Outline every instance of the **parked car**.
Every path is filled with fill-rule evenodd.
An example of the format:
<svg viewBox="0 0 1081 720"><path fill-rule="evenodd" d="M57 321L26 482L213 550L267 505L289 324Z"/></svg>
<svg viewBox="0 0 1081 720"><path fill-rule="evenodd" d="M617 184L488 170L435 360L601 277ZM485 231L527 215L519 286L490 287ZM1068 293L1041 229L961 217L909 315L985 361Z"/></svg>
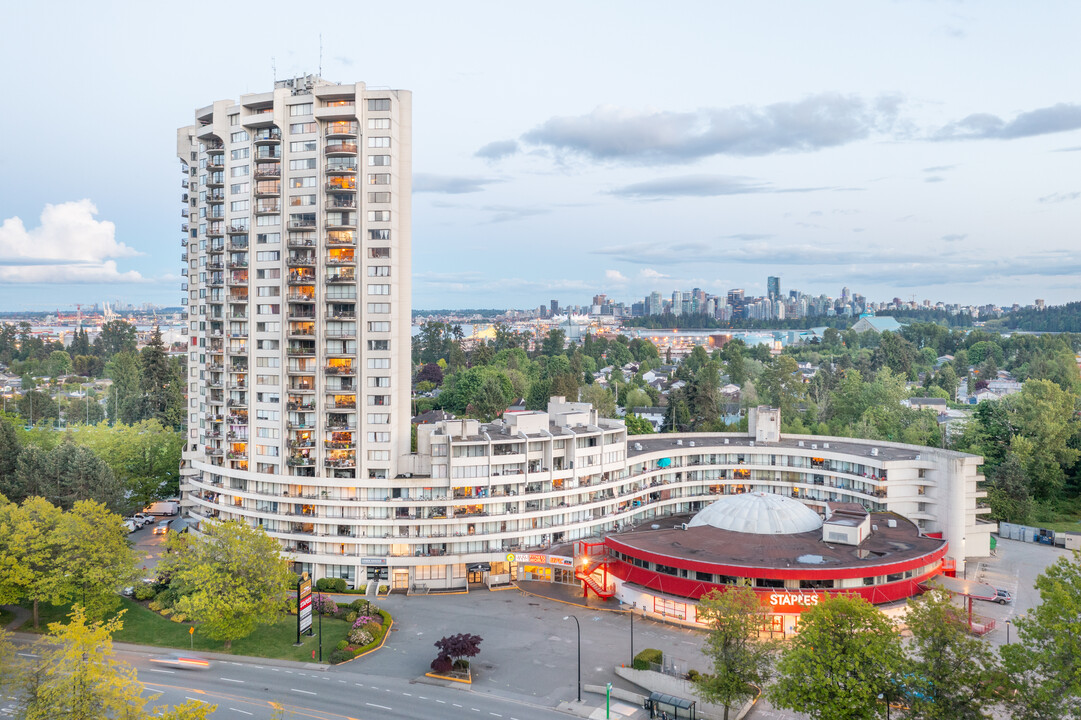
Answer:
<svg viewBox="0 0 1081 720"><path fill-rule="evenodd" d="M153 530L153 534L157 535L159 534L163 535L167 533L173 520L167 519L168 520L163 520L158 523Z"/></svg>
<svg viewBox="0 0 1081 720"><path fill-rule="evenodd" d="M176 515L179 510L179 504L175 501L162 501L153 503L143 511L148 514L157 516L166 515Z"/></svg>
<svg viewBox="0 0 1081 720"><path fill-rule="evenodd" d="M129 533L136 531L140 526L133 519L129 518L125 518L123 521L124 526L126 527Z"/></svg>
<svg viewBox="0 0 1081 720"><path fill-rule="evenodd" d="M146 513L140 513L142 512L133 514L133 519L136 519L143 526L153 523L157 519L152 516Z"/></svg>
<svg viewBox="0 0 1081 720"><path fill-rule="evenodd" d="M1006 590L996 588L993 601L1000 604L1012 603L1013 599L1012 594Z"/></svg>

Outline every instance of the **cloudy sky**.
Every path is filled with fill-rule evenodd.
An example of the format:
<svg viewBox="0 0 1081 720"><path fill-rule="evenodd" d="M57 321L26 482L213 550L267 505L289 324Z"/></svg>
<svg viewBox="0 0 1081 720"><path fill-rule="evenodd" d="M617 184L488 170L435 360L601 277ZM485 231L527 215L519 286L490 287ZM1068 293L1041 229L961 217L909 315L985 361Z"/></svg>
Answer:
<svg viewBox="0 0 1081 720"><path fill-rule="evenodd" d="M7 71L0 133L0 309L48 308L111 299L176 305L180 299L180 179L174 128L191 122L194 107L271 88L273 62L279 78L317 70L322 32L324 77L414 91L414 307L515 307L586 302L597 291L630 302L649 292L698 287L721 294L734 286L762 294L767 275L781 275L783 288L837 296L844 284L876 300L898 297L973 303L1081 300L1081 42L1081 4L1066 2L676 2L552 2L526 9L521 3L403 2L217 4L40 2L5 5L0 58Z"/></svg>

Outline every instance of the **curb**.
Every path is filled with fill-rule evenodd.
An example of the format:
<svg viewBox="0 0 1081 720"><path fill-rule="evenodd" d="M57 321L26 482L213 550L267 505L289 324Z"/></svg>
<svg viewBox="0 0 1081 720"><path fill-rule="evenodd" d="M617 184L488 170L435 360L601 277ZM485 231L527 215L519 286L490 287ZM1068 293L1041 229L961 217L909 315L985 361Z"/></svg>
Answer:
<svg viewBox="0 0 1081 720"><path fill-rule="evenodd" d="M382 649L390 635L394 622L393 617L390 618L390 623L387 627L381 642L375 647L369 650L355 656L349 660L335 665L331 665L330 667L337 667L347 665L352 662Z"/></svg>

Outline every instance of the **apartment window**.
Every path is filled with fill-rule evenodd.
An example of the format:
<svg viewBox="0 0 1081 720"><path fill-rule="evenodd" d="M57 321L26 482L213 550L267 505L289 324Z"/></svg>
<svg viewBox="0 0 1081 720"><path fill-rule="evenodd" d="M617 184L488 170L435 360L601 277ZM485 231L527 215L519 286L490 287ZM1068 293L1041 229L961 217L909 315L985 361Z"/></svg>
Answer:
<svg viewBox="0 0 1081 720"><path fill-rule="evenodd" d="M276 368L280 367L280 357L256 357L256 367L263 367Z"/></svg>
<svg viewBox="0 0 1081 720"><path fill-rule="evenodd" d="M316 180L315 176L305 176L303 177L294 177L290 179L290 188L301 188L316 187Z"/></svg>
<svg viewBox="0 0 1081 720"><path fill-rule="evenodd" d="M391 147L391 137L372 136L368 136L368 148L387 148Z"/></svg>
<svg viewBox="0 0 1081 720"><path fill-rule="evenodd" d="M290 116L296 116L311 115L313 111L313 103L306 103L304 104L295 104L289 106L289 112Z"/></svg>
<svg viewBox="0 0 1081 720"><path fill-rule="evenodd" d="M381 99L368 99L367 103L368 105L368 111L390 111L390 98L383 98Z"/></svg>
<svg viewBox="0 0 1081 720"><path fill-rule="evenodd" d="M281 240L280 233L259 233L256 235L257 239L257 244L279 244Z"/></svg>
<svg viewBox="0 0 1081 720"><path fill-rule="evenodd" d="M241 177L249 175L249 166L246 164L242 165L234 166L230 168L230 177Z"/></svg>
<svg viewBox="0 0 1081 720"><path fill-rule="evenodd" d="M391 162L391 155L368 155L368 166L372 167L379 166L390 166Z"/></svg>
<svg viewBox="0 0 1081 720"><path fill-rule="evenodd" d="M242 183L236 183L230 185L230 195L244 194L248 194L250 189L250 185L247 181Z"/></svg>
<svg viewBox="0 0 1081 720"><path fill-rule="evenodd" d="M369 210L367 213L368 222L389 222L391 219L391 210Z"/></svg>
<svg viewBox="0 0 1081 720"><path fill-rule="evenodd" d="M233 212L237 212L248 211L250 207L250 200L241 200L239 201L232 201L230 204L230 210Z"/></svg>
<svg viewBox="0 0 1081 720"><path fill-rule="evenodd" d="M390 266L369 266L366 274L370 277L390 277Z"/></svg>
<svg viewBox="0 0 1081 720"><path fill-rule="evenodd" d="M391 307L389 303L367 303L367 312L370 314L389 314Z"/></svg>
<svg viewBox="0 0 1081 720"><path fill-rule="evenodd" d="M389 241L391 238L391 233L390 229L369 229L369 240L378 240Z"/></svg>
<svg viewBox="0 0 1081 720"><path fill-rule="evenodd" d="M368 358L367 363L368 369L390 369L390 362L389 358Z"/></svg>
<svg viewBox="0 0 1081 720"><path fill-rule="evenodd" d="M279 455L279 450L278 446L270 445L264 445L256 444L256 454L261 456L276 457Z"/></svg>
<svg viewBox="0 0 1081 720"><path fill-rule="evenodd" d="M231 160L236 160L245 159L249 157L250 153L250 149L247 147L240 148L231 150L230 155Z"/></svg>
<svg viewBox="0 0 1081 720"><path fill-rule="evenodd" d="M260 269L256 270L256 279L280 279L280 268L272 268L268 269Z"/></svg>
<svg viewBox="0 0 1081 720"><path fill-rule="evenodd" d="M368 377L368 387L390 387L390 377L380 376Z"/></svg>
<svg viewBox="0 0 1081 720"><path fill-rule="evenodd" d="M316 195L312 194L313 195L297 195L289 197L289 206L314 206L316 203Z"/></svg>
<svg viewBox="0 0 1081 720"><path fill-rule="evenodd" d="M296 159L290 160L290 170L305 170L316 169L317 165L317 158L307 158L305 159Z"/></svg>
<svg viewBox="0 0 1081 720"><path fill-rule="evenodd" d="M368 192L368 201L371 203L387 203L391 202L391 192Z"/></svg>
<svg viewBox="0 0 1081 720"><path fill-rule="evenodd" d="M281 324L278 322L258 322L256 325L256 332L272 332L276 333L281 331Z"/></svg>
<svg viewBox="0 0 1081 720"><path fill-rule="evenodd" d="M368 459L372 461L389 461L389 450L367 450Z"/></svg>
<svg viewBox="0 0 1081 720"><path fill-rule="evenodd" d="M390 441L390 434L386 432L367 432L367 441L375 443L386 443Z"/></svg>
<svg viewBox="0 0 1081 720"><path fill-rule="evenodd" d="M228 117L228 125L233 126L239 125L239 114L229 114Z"/></svg>
<svg viewBox="0 0 1081 720"><path fill-rule="evenodd" d="M280 411L266 410L256 410L256 420L273 421L280 421Z"/></svg>
<svg viewBox="0 0 1081 720"><path fill-rule="evenodd" d="M368 321L368 332L390 332L390 321Z"/></svg>
<svg viewBox="0 0 1081 720"><path fill-rule="evenodd" d="M368 129L390 129L391 125L391 120L388 118L369 118L367 125Z"/></svg>
<svg viewBox="0 0 1081 720"><path fill-rule="evenodd" d="M390 340L368 340L368 350L373 351L385 351L389 350Z"/></svg>
<svg viewBox="0 0 1081 720"><path fill-rule="evenodd" d="M390 295L390 284L369 284L367 287L367 295Z"/></svg>
<svg viewBox="0 0 1081 720"><path fill-rule="evenodd" d="M279 384L280 380L280 375L256 375L256 385L269 385L274 386Z"/></svg>
<svg viewBox="0 0 1081 720"><path fill-rule="evenodd" d="M317 140L304 140L302 141L294 141L290 143L290 152L315 152L317 149Z"/></svg>
<svg viewBox="0 0 1081 720"><path fill-rule="evenodd" d="M368 424L390 424L390 415L381 413L376 414L372 413L366 415Z"/></svg>
<svg viewBox="0 0 1081 720"><path fill-rule="evenodd" d="M389 185L391 177L389 173L377 173L375 174L368 174L368 185Z"/></svg>
<svg viewBox="0 0 1081 720"><path fill-rule="evenodd" d="M231 142L234 143L244 142L249 140L249 135L246 131L242 130L240 131L232 132L230 138L231 136Z"/></svg>
<svg viewBox="0 0 1081 720"><path fill-rule="evenodd" d="M259 392L256 396L258 402L275 403L280 403L280 395L277 393L269 393Z"/></svg>
<svg viewBox="0 0 1081 720"><path fill-rule="evenodd" d="M258 350L280 350L280 344L279 340L256 340L256 346Z"/></svg>
<svg viewBox="0 0 1081 720"><path fill-rule="evenodd" d="M314 133L318 132L318 127L316 122L303 122L301 123L294 123L290 124L290 134L301 134Z"/></svg>
<svg viewBox="0 0 1081 720"><path fill-rule="evenodd" d="M261 304L257 306L257 315L276 315L280 314L280 304Z"/></svg>
<svg viewBox="0 0 1081 720"><path fill-rule="evenodd" d="M280 251L261 251L256 253L257 261L263 262L280 261Z"/></svg>

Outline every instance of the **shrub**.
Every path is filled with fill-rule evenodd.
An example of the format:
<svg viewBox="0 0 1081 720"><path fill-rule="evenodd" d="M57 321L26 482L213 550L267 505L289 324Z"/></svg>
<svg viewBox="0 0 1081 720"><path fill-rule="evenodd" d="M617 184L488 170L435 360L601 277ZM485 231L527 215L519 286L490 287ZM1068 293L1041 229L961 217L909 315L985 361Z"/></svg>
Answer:
<svg viewBox="0 0 1081 720"><path fill-rule="evenodd" d="M357 612L351 610L345 614L344 619L350 623L354 622L357 618Z"/></svg>
<svg viewBox="0 0 1081 720"><path fill-rule="evenodd" d="M173 607L180 596L178 592L174 589L168 588L156 594L155 599L162 607Z"/></svg>
<svg viewBox="0 0 1081 720"><path fill-rule="evenodd" d="M144 583L139 583L133 587L133 595L136 600L142 601L149 600L155 597L155 593L151 585Z"/></svg>
<svg viewBox="0 0 1081 720"><path fill-rule="evenodd" d="M347 588L346 580L341 578L321 578L316 583L316 590L324 592L344 592Z"/></svg>
<svg viewBox="0 0 1081 720"><path fill-rule="evenodd" d="M172 608L162 607L159 612L163 616L168 617L173 614L174 610Z"/></svg>
<svg viewBox="0 0 1081 720"><path fill-rule="evenodd" d="M335 649L330 654L328 659L331 664L337 664L353 659L353 654L344 649Z"/></svg>
<svg viewBox="0 0 1081 720"><path fill-rule="evenodd" d="M382 585L382 584L378 586L377 592L383 594L389 592L389 586L387 585Z"/></svg>
<svg viewBox="0 0 1081 720"><path fill-rule="evenodd" d="M372 634L362 627L354 627L349 631L348 638L351 644L363 646L372 642L373 638Z"/></svg>
<svg viewBox="0 0 1081 720"><path fill-rule="evenodd" d="M651 663L661 664L663 657L662 651L657 649L648 648L641 651L634 657L632 665L633 669L646 670L651 669Z"/></svg>
<svg viewBox="0 0 1081 720"><path fill-rule="evenodd" d="M154 601L148 602L148 608L152 611L157 612L161 612L162 607L159 602Z"/></svg>
<svg viewBox="0 0 1081 720"><path fill-rule="evenodd" d="M338 607L334 600L322 594L313 594L312 599L312 605L313 611L325 615L330 614L332 615L338 613Z"/></svg>
<svg viewBox="0 0 1081 720"><path fill-rule="evenodd" d="M691 682L695 682L699 679L700 675L698 671L694 669L690 669L688 672L688 678Z"/></svg>
<svg viewBox="0 0 1081 720"><path fill-rule="evenodd" d="M345 640L340 640L336 645L336 650L340 650L344 651L349 647L349 643Z"/></svg>
<svg viewBox="0 0 1081 720"><path fill-rule="evenodd" d="M380 612L379 608L373 603L364 599L359 599L354 601L348 606L353 610L357 611L358 615L362 613L374 616Z"/></svg>
<svg viewBox="0 0 1081 720"><path fill-rule="evenodd" d="M188 616L183 613L176 613L170 618L173 622L180 623L186 622L188 620Z"/></svg>
<svg viewBox="0 0 1081 720"><path fill-rule="evenodd" d="M452 670L453 663L450 657L445 655L439 655L431 664L431 669L437 673L446 673Z"/></svg>

